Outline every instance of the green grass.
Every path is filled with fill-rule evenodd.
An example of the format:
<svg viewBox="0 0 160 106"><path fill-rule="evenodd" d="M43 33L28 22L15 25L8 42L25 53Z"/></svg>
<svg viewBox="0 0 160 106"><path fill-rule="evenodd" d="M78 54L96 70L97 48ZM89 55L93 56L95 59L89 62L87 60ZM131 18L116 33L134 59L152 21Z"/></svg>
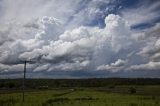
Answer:
<svg viewBox="0 0 160 106"><path fill-rule="evenodd" d="M160 90L160 86L135 86L136 90L137 88L137 93L135 94L130 94L127 90L131 87L129 86L118 86L114 88L107 88L109 87L103 88L74 88L74 90L68 89L58 89L48 90L38 91L26 92L25 95L25 102L22 102L22 93L18 92L14 93L1 93L0 96L0 106L160 106L160 94L159 96Z"/></svg>

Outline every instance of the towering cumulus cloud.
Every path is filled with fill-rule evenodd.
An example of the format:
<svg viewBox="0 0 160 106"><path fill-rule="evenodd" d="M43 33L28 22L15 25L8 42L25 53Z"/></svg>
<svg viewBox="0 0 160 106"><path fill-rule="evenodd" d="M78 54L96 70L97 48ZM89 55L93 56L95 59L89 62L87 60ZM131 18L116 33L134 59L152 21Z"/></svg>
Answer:
<svg viewBox="0 0 160 106"><path fill-rule="evenodd" d="M160 36L159 38L160 30L159 32L160 26L158 22L154 23L156 25L149 26L143 29L134 26L144 23L146 20L140 19L136 22L128 19L129 11L135 11L138 9L128 9L126 8L122 9L121 3L117 4L116 1L104 0L90 0L92 1L84 0L77 0L75 3L74 0L69 1L65 0L55 1L57 0L38 0L38 2L30 0L26 1L25 3L20 0L15 4L10 0L2 0L0 3L0 12L2 13L0 16L0 71L2 78L6 73L9 74L20 73L23 69L23 61L27 60L34 61L34 62L27 65L28 71L32 77L40 75L45 78L49 72L52 77L52 73L58 75L74 77L75 76L80 77L84 75L88 77L93 75L97 77L103 74L104 78L109 73L116 77L116 72L119 75L124 76L131 75L128 73L136 73L147 72L147 76L154 71L159 73L160 65L159 57L160 59ZM155 8L155 3L153 3L149 9ZM157 12L154 12L155 15ZM152 17L153 20L155 17Z"/></svg>
<svg viewBox="0 0 160 106"><path fill-rule="evenodd" d="M42 67L36 67L34 71L48 71L61 70L65 71L78 70L82 70L91 67L94 71L98 65L108 63L109 63L108 58L109 60L112 53L118 54L121 49L127 50L131 45L133 40L131 38L130 29L126 22L119 15L110 14L105 18L105 22L106 26L102 29L95 27L79 27L72 30L68 30L63 32L63 28L59 20L51 17L44 17L36 22L32 23L28 23L22 26L29 28L37 29L33 38L29 39L17 39L13 41L6 41L6 44L10 44L6 48L6 49L2 51L1 56L1 60L0 60L2 64L17 64L24 60L37 60L37 62L41 61Z"/></svg>

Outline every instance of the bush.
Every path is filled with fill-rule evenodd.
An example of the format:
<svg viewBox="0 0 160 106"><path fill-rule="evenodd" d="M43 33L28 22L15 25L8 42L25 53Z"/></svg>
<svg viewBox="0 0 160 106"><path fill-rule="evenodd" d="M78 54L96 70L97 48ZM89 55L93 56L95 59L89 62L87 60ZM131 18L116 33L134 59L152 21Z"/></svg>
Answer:
<svg viewBox="0 0 160 106"><path fill-rule="evenodd" d="M109 85L108 88L110 89L114 89L115 87L115 85Z"/></svg>
<svg viewBox="0 0 160 106"><path fill-rule="evenodd" d="M132 87L130 87L129 90L130 94L132 94L136 93L136 88Z"/></svg>
<svg viewBox="0 0 160 106"><path fill-rule="evenodd" d="M6 83L7 88L14 88L15 87L15 83L11 82L7 82L9 83Z"/></svg>
<svg viewBox="0 0 160 106"><path fill-rule="evenodd" d="M4 83L0 83L0 88L3 88L4 87Z"/></svg>

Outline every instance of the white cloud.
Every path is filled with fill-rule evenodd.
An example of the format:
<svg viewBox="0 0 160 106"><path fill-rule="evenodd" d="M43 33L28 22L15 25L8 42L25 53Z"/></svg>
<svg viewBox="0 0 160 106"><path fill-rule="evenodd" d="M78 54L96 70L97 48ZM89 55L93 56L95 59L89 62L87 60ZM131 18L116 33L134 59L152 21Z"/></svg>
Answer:
<svg viewBox="0 0 160 106"><path fill-rule="evenodd" d="M106 27L102 29L95 27L94 28L90 27L81 27L66 31L63 34L59 33L59 28L63 33L63 28L61 28L60 23L61 25L60 21L54 18L48 17L42 17L42 19L36 20L37 23L33 22L40 27L35 27L39 29L33 38L29 39L21 39L11 42L7 49L3 51L1 49L1 60L0 58L1 63L10 64L16 64L20 62L21 60L26 59L28 60L33 59L40 59L48 64L57 64L57 66L55 65L51 68L48 68L48 70L60 69L64 70L68 69L69 70L73 70L73 69L77 70L84 69L80 67L88 67L89 65L93 65L93 64L95 60L94 59L101 61L100 64L104 63L103 59L107 60L111 54L104 58L102 57L106 55L106 51L107 52L113 53L111 52L117 53L121 50L124 49L128 49L132 43L132 39L130 37L130 31L129 27L125 21L120 16L111 14L107 16L105 20L106 26ZM39 70L42 68L38 68L35 70ZM27 27L32 28L32 25L31 27L27 26ZM57 38L53 37L57 36Z"/></svg>
<svg viewBox="0 0 160 106"><path fill-rule="evenodd" d="M156 19L160 17L160 12L156 10L160 5L160 2L159 1L151 3L149 3L146 1L141 1L141 2L137 7L129 9L128 8L126 9L121 12L123 18L128 21L130 25L135 25L143 23L151 23Z"/></svg>
<svg viewBox="0 0 160 106"><path fill-rule="evenodd" d="M2 13L0 16L1 29L0 30L0 69L10 71L12 69L21 71L22 67L21 60L37 60L38 62L34 65L29 68L36 72L41 71L59 71L92 70L107 70L112 72L116 72L122 70L149 69L159 69L159 60L160 56L159 52L160 48L159 31L159 25L143 31L146 32L136 32L130 29L130 25L141 23L151 20L158 16L154 14L160 13L150 11L154 9L159 5L153 4L148 10L144 10L144 6L133 10L127 10L122 13L122 17L118 15L110 14L104 19L105 26L102 28L90 26L83 26L84 23L90 21L94 20L99 15L103 17L104 13L100 8L103 4L107 4L113 1L108 0L105 1L101 0L95 0L83 2L83 5L81 0L74 1L74 0L69 1L65 0L58 1L54 0L42 0L34 1L30 0L23 2L25 1L18 0L16 4L11 1L12 0L8 0L1 2L3 5ZM146 14L142 16L141 13ZM132 14L129 12L133 12ZM18 12L19 14L15 13Z"/></svg>
<svg viewBox="0 0 160 106"><path fill-rule="evenodd" d="M124 67L127 65L127 61L126 60L118 59L118 60L114 62L116 63L111 63L110 65L106 64L108 65L102 65L97 67L97 70L102 70L105 71L103 70L114 72L121 71L126 68Z"/></svg>
<svg viewBox="0 0 160 106"><path fill-rule="evenodd" d="M147 31L146 32L144 37L146 45L144 46L143 47L139 52L138 54L145 57L146 58L150 59L150 61L159 61L160 56L159 58L160 46L160 38L159 33L160 35L159 28L160 30L159 22L157 25L151 28Z"/></svg>
<svg viewBox="0 0 160 106"><path fill-rule="evenodd" d="M55 71L59 70L64 71L77 71L87 69L88 64L89 66L90 61L86 60L87 61L81 61L83 62L77 61L73 63L66 63L62 64L64 63L56 65L50 67L47 71Z"/></svg>
<svg viewBox="0 0 160 106"><path fill-rule="evenodd" d="M24 68L24 64L20 64L10 65L1 64L0 62L0 71L1 69L0 73L7 72L23 72ZM27 64L27 72L28 72L36 67L36 65L34 64Z"/></svg>
<svg viewBox="0 0 160 106"><path fill-rule="evenodd" d="M106 28L104 29L106 29L104 33L109 33L109 34L111 37L111 43L114 50L114 51L118 51L122 49L124 49L131 45L132 44L132 40L131 35L130 28L127 23L127 21L126 21L122 18L120 16L111 14L112 15L110 15L107 17L105 19Z"/></svg>
<svg viewBox="0 0 160 106"><path fill-rule="evenodd" d="M111 63L111 66L118 67L124 66L126 63L127 62L121 59L118 59L115 63Z"/></svg>
<svg viewBox="0 0 160 106"><path fill-rule="evenodd" d="M50 66L50 64L42 64L42 65L37 67L32 71L36 72L40 71L44 71L48 70L48 69Z"/></svg>
<svg viewBox="0 0 160 106"><path fill-rule="evenodd" d="M11 19L16 19L22 21L30 20L32 18L38 18L46 15L49 16L53 16L57 18L60 18L65 19L67 16L67 18L73 14L74 14L75 11L77 6L80 4L78 3L82 0L73 1L75 0L66 1L68 0L59 0L61 1L53 0L40 0L36 1L30 0L25 1L21 0L17 0L16 3L14 1L10 0L3 0L5 1L1 1L2 7L1 11L2 11L3 14L1 16L1 21ZM63 7L62 5L63 3Z"/></svg>
<svg viewBox="0 0 160 106"><path fill-rule="evenodd" d="M128 70L159 70L160 68L160 62L153 62L151 61L145 64L135 65L134 65L128 68Z"/></svg>

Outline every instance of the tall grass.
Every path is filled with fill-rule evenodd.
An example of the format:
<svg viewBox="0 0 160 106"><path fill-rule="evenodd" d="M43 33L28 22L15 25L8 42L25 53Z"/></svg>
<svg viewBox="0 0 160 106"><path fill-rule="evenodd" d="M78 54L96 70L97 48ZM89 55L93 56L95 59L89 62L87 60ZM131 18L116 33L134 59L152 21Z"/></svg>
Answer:
<svg viewBox="0 0 160 106"><path fill-rule="evenodd" d="M31 92L26 92L25 95L25 102L22 102L22 94L20 93L4 94L0 94L0 106L160 106L160 96L154 95L141 95L134 93L135 94L127 93L111 93L99 90L100 91L95 90L91 88L87 88L83 89L77 89L73 91L72 91L69 89L54 90ZM150 88L146 88L148 92ZM152 93L153 93L152 89L150 89ZM129 86L128 89L130 88ZM141 89L142 90L145 88Z"/></svg>

